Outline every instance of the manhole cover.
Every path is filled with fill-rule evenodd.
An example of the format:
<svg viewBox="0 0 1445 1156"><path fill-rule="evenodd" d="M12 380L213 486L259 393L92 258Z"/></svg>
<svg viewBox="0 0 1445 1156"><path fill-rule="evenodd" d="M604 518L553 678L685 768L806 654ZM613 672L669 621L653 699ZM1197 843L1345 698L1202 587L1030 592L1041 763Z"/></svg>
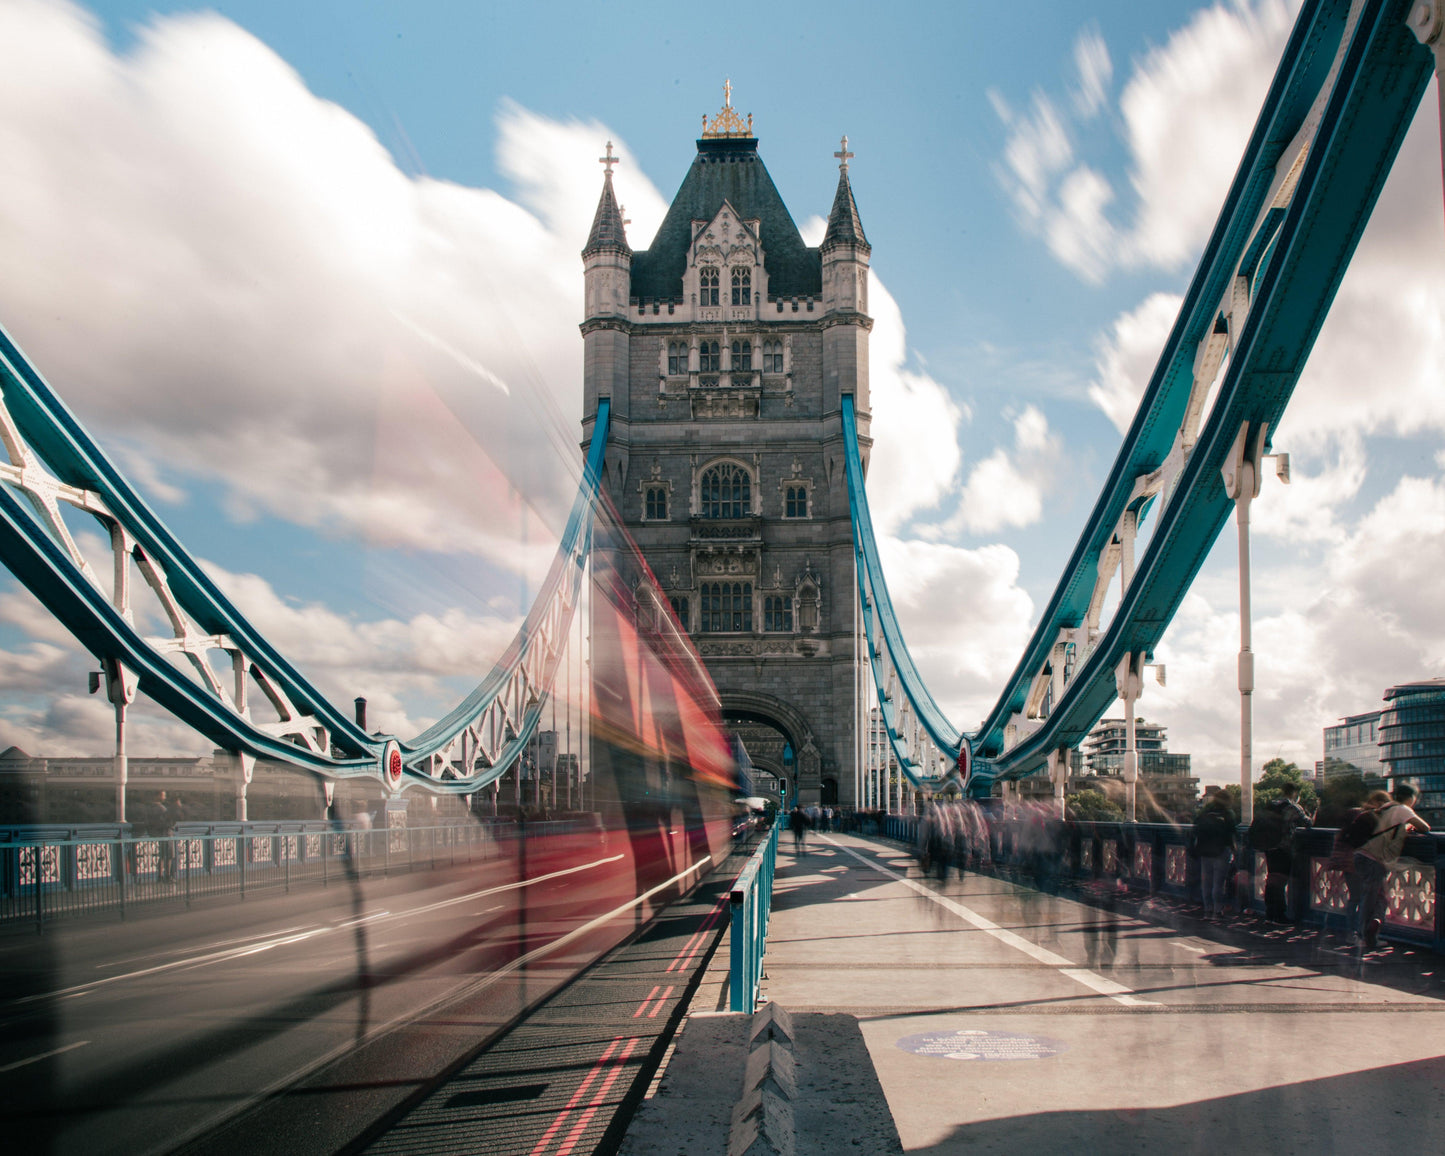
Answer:
<svg viewBox="0 0 1445 1156"><path fill-rule="evenodd" d="M1067 1044L1050 1038L995 1031L961 1030L950 1032L920 1033L900 1038L896 1046L903 1050L919 1055L958 1060L1002 1061L1007 1060L1035 1060L1052 1056L1067 1050Z"/></svg>

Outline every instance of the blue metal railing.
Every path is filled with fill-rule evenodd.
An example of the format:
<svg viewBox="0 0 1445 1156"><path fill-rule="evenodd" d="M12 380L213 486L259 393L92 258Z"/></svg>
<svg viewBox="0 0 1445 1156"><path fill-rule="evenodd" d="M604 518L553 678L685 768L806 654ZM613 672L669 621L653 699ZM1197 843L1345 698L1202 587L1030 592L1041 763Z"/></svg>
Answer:
<svg viewBox="0 0 1445 1156"><path fill-rule="evenodd" d="M762 975L762 963L765 952L778 839L782 824L775 821L766 840L757 850L739 875L731 890L730 1010L751 1013L756 1007Z"/></svg>

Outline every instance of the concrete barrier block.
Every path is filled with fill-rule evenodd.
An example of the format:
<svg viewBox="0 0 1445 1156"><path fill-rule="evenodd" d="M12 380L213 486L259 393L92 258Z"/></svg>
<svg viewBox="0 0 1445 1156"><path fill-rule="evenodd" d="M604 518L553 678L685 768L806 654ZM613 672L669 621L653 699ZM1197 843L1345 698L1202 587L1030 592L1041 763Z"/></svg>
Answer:
<svg viewBox="0 0 1445 1156"><path fill-rule="evenodd" d="M778 1041L790 1051L795 1050L795 1029L791 1015L786 1009L776 1003L769 1003L760 1009L753 1015L749 1031L749 1047L755 1047L761 1042L772 1040Z"/></svg>
<svg viewBox="0 0 1445 1156"><path fill-rule="evenodd" d="M795 1156L797 1144L795 1120L791 1102L769 1089L759 1087L747 1092L734 1111L729 1133L728 1156Z"/></svg>
<svg viewBox="0 0 1445 1156"><path fill-rule="evenodd" d="M790 1102L797 1098L796 1064L793 1055L773 1039L757 1047L750 1053L746 1064L743 1087L744 1095L756 1089L771 1090Z"/></svg>

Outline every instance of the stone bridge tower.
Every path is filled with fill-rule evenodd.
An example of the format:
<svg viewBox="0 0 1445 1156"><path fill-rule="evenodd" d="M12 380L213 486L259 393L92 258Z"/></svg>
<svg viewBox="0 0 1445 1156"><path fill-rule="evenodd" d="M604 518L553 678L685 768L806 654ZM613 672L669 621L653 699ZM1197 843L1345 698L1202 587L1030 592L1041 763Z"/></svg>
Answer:
<svg viewBox="0 0 1445 1156"><path fill-rule="evenodd" d="M691 636L722 696L724 720L744 738L757 768L788 779L790 801L852 804L857 756L855 571L842 439L840 396L854 394L866 459L869 418L867 290L870 251L851 190L844 137L837 190L821 247L807 247L761 160L751 123L734 112L729 97L704 128L695 157L648 251L631 251L612 185L610 143L603 189L583 258L586 282L584 436L589 438L599 399L610 398L612 418L604 486L652 570L656 602L670 606Z"/></svg>

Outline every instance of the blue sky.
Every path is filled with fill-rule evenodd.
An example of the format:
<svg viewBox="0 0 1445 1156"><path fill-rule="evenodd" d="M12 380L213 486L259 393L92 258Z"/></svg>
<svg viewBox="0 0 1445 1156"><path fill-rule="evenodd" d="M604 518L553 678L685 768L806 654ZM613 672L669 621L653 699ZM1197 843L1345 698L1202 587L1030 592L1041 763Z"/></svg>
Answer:
<svg viewBox="0 0 1445 1156"><path fill-rule="evenodd" d="M848 134L855 194L873 248L875 433L881 439L870 483L920 663L958 723L969 729L993 701L1082 526L1232 172L1293 16L1283 2L733 6L701 12L664 4L263 3L74 5L3 0L0 18L33 52L0 82L0 137L19 169L0 198L1 319L187 542L295 659L343 698L368 692L398 732L427 723L472 668L423 653L439 623L498 651L565 504L577 432L581 244L601 180L595 159L610 136L626 158L617 179L640 249L690 162L701 114L716 112L727 76L739 111L753 113L763 159L803 230L831 204L839 136ZM1372 706L1389 683L1443 672L1431 566L1445 559L1444 402L1434 397L1445 313L1439 155L1431 92L1277 445L1295 453L1296 485L1265 490L1257 510L1257 750L1314 762L1321 725ZM1140 701L1209 779L1229 777L1235 736L1233 545L1226 534L1162 650L1171 684ZM108 716L82 694L84 665L15 589L0 590L0 744L78 753L107 748ZM1362 385L1376 375L1399 386L1401 403L1381 410ZM1415 569L1380 570L1406 523ZM157 719L154 744L185 743Z"/></svg>

